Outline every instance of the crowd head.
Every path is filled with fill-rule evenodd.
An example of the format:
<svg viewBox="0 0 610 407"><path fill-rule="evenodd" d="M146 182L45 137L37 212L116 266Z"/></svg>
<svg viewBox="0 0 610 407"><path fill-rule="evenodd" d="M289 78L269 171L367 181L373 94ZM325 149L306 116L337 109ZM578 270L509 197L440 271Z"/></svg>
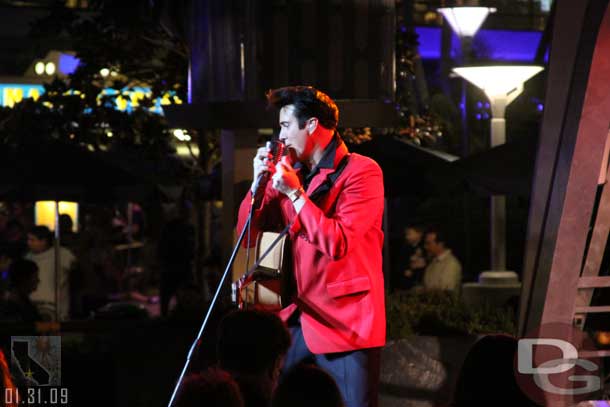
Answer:
<svg viewBox="0 0 610 407"><path fill-rule="evenodd" d="M325 371L315 366L302 364L297 366L287 373L277 388L272 401L272 407L307 407L311 406L320 407L340 407L344 406L341 394L334 379Z"/></svg>
<svg viewBox="0 0 610 407"><path fill-rule="evenodd" d="M447 238L443 232L439 229L435 228L430 228L426 230L424 238L424 247L426 251L430 256L434 257L438 256L444 252L448 247Z"/></svg>
<svg viewBox="0 0 610 407"><path fill-rule="evenodd" d="M29 248L32 253L40 253L45 251L51 247L53 236L51 232L48 227L44 226L34 226L28 233L27 239L27 243Z"/></svg>
<svg viewBox="0 0 610 407"><path fill-rule="evenodd" d="M485 336L476 342L467 355L459 374L454 394L452 406L458 407L467 406L486 405L501 397L503 405L518 406L535 406L536 404L526 397L518 386L514 373L514 361L518 343L517 338L507 335L498 334Z"/></svg>
<svg viewBox="0 0 610 407"><path fill-rule="evenodd" d="M290 334L281 320L273 314L260 311L236 311L228 315L221 321L217 345L217 351L220 367L230 372L252 375L267 375L271 377L278 374L282 360L290 345Z"/></svg>
<svg viewBox="0 0 610 407"><path fill-rule="evenodd" d="M19 259L11 263L10 270L10 274L12 283L15 290L20 293L27 296L28 295L35 291L39 283L39 269L36 263L32 261L24 259Z"/></svg>
<svg viewBox="0 0 610 407"><path fill-rule="evenodd" d="M201 373L193 373L186 377L181 385L181 389L176 398L175 407L193 407L212 406L235 407L243 407L244 403L238 385L228 372L219 369L211 368Z"/></svg>
<svg viewBox="0 0 610 407"><path fill-rule="evenodd" d="M301 364L284 373L281 383L276 386L281 363L290 343L290 333L280 318L274 314L255 310L242 310L231 312L221 320L217 338L217 348L218 366L186 376L177 395L175 407L219 406L236 407L299 407L303 406L330 407L342 407L343 403L341 394L333 378L323 370L314 366Z"/></svg>
<svg viewBox="0 0 610 407"><path fill-rule="evenodd" d="M424 233L424 227L419 225L414 224L406 227L405 230L405 240L411 245L415 245L419 244L421 240Z"/></svg>

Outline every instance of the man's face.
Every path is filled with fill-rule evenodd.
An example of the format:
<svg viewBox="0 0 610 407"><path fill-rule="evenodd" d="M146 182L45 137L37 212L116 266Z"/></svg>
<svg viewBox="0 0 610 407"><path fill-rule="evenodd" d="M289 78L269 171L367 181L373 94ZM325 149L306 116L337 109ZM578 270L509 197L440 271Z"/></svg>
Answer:
<svg viewBox="0 0 610 407"><path fill-rule="evenodd" d="M40 253L46 250L47 248L47 244L45 239L38 239L35 235L31 234L28 234L28 237L27 242L29 250L33 253Z"/></svg>
<svg viewBox="0 0 610 407"><path fill-rule="evenodd" d="M424 240L424 248L429 255L435 257L441 254L444 249L444 244L437 241L436 233L426 233Z"/></svg>
<svg viewBox="0 0 610 407"><path fill-rule="evenodd" d="M280 129L279 139L286 144L286 147L290 147L294 150L299 161L304 161L310 158L312 148L311 143L311 138L308 133L307 128L299 129L298 119L294 115L294 105L287 105L280 109L279 118Z"/></svg>
<svg viewBox="0 0 610 407"><path fill-rule="evenodd" d="M417 230L413 228L410 227L405 229L405 238L407 242L411 245L417 245L420 241L422 236L422 232L420 232Z"/></svg>

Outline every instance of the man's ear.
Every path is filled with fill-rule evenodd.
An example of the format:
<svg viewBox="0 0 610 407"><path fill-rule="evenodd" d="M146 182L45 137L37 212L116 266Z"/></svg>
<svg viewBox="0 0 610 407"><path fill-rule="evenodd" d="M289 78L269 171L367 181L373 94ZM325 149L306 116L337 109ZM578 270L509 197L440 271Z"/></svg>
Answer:
<svg viewBox="0 0 610 407"><path fill-rule="evenodd" d="M308 124L307 129L309 134L312 134L315 130L317 127L318 123L318 119L316 118L310 118Z"/></svg>

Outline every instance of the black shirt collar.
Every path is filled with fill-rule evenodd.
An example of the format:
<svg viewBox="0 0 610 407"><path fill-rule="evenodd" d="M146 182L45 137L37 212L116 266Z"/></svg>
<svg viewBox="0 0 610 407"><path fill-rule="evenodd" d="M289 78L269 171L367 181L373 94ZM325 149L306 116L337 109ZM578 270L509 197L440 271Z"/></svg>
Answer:
<svg viewBox="0 0 610 407"><path fill-rule="evenodd" d="M317 173L317 170L321 168L325 168L327 169L334 168L336 152L340 144L340 138L335 130L333 137L329 143L326 147L324 151L321 159L315 167L311 169L311 174ZM306 170L307 167L303 165L303 163L299 162L294 165L294 169L299 169Z"/></svg>

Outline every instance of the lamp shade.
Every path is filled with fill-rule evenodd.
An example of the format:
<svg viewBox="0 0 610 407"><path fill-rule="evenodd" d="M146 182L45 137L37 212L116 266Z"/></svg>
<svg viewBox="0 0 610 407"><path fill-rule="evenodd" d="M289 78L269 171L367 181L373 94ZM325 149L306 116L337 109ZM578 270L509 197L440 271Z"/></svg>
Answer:
<svg viewBox="0 0 610 407"><path fill-rule="evenodd" d="M540 66L518 65L497 65L495 66L461 67L453 68L454 72L482 90L491 98L501 96L505 96L516 88L520 86L526 81L544 69Z"/></svg>
<svg viewBox="0 0 610 407"><path fill-rule="evenodd" d="M439 8L438 10L449 23L455 33L460 37L473 37L479 29L489 13L495 12L496 8L480 7L451 7L447 8Z"/></svg>

